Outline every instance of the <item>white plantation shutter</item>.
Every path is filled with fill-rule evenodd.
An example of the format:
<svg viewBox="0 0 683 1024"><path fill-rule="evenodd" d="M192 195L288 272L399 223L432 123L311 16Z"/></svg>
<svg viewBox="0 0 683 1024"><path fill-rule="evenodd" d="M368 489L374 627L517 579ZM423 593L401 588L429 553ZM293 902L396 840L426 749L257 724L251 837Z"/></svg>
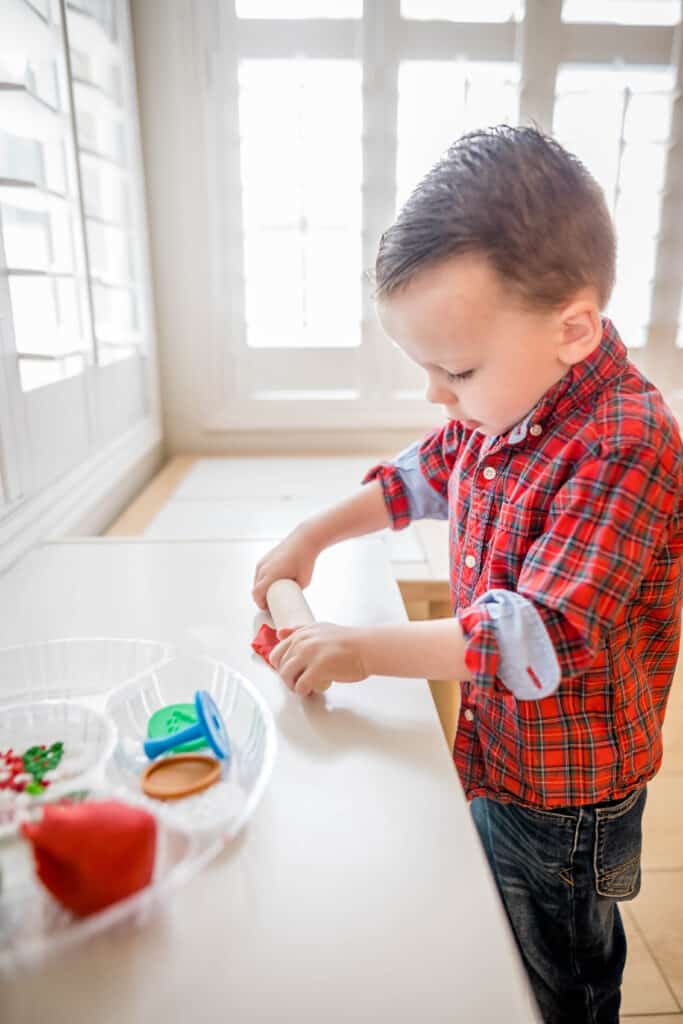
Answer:
<svg viewBox="0 0 683 1024"><path fill-rule="evenodd" d="M362 273L373 265L379 238L414 185L451 141L465 130L497 123L537 122L582 157L604 187L619 235L619 277L610 310L640 365L662 386L670 386L680 368L676 338L681 291L680 151L673 145L679 130L680 3L666 0L565 0L389 0L380 4L348 0L228 0L195 10L197 34L206 65L209 198L212 215L213 331L210 340L212 373L202 420L206 429L420 427L439 419L422 399L424 376L385 339L375 319L370 286Z"/></svg>
<svg viewBox="0 0 683 1024"><path fill-rule="evenodd" d="M0 351L3 358L0 373L0 459L6 503L27 499L107 448L149 414L151 385L149 357L151 333L148 307L142 191L127 3L122 0L3 0L0 4Z"/></svg>

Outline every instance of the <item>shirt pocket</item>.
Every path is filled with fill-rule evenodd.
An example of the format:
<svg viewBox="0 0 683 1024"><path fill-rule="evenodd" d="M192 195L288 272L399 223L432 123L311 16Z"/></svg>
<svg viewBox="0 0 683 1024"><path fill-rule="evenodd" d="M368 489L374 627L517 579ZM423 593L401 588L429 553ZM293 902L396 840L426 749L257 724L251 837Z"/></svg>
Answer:
<svg viewBox="0 0 683 1024"><path fill-rule="evenodd" d="M596 893L615 900L630 900L636 897L640 889L641 875L642 819L646 799L646 788L642 787L614 805L595 809L596 819L594 861Z"/></svg>
<svg viewBox="0 0 683 1024"><path fill-rule="evenodd" d="M508 589L515 589L518 577L529 550L539 536L543 534L547 527L547 514L544 510L505 500L493 520L488 559L491 575L489 586L501 586Z"/></svg>

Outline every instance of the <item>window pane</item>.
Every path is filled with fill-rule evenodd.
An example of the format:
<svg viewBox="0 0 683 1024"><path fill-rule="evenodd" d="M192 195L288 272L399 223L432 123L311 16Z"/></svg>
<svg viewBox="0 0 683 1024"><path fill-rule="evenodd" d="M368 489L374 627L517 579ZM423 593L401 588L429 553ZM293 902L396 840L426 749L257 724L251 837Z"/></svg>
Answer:
<svg viewBox="0 0 683 1024"><path fill-rule="evenodd" d="M562 11L562 20L566 22L590 22L643 25L674 25L680 20L680 0L564 0Z"/></svg>
<svg viewBox="0 0 683 1024"><path fill-rule="evenodd" d="M289 336L294 335L303 324L303 250L301 234L295 229L275 231L249 231L245 237L245 284L246 318L249 327L254 327L261 336L273 335L272 344L277 345L277 338L281 331Z"/></svg>
<svg viewBox="0 0 683 1024"><path fill-rule="evenodd" d="M46 205L43 210L26 210L4 203L0 198L6 263L10 269L73 271L75 266L71 216L66 204Z"/></svg>
<svg viewBox="0 0 683 1024"><path fill-rule="evenodd" d="M504 123L515 124L518 119L519 70L515 65L506 63L472 63L432 61L405 61L399 67L398 100L397 207L401 206L420 179L424 176L452 142L468 130ZM425 111L441 111L440 117L425 116Z"/></svg>
<svg viewBox="0 0 683 1024"><path fill-rule="evenodd" d="M94 109L85 109L81 106L77 108L77 124L79 145L120 165L125 165L126 161L125 141L121 123L114 120L104 114L99 115ZM76 99L85 94L84 89L75 92ZM107 109L103 105L102 110Z"/></svg>
<svg viewBox="0 0 683 1024"><path fill-rule="evenodd" d="M138 329L137 309L135 296L132 290L127 288L109 287L93 283L92 294L94 307L96 335L100 338L113 341L124 340L137 333Z"/></svg>
<svg viewBox="0 0 683 1024"><path fill-rule="evenodd" d="M79 306L76 282L71 278L29 277L9 275L9 284L16 346L19 354L32 353L47 355L59 355L83 348L82 316Z"/></svg>
<svg viewBox="0 0 683 1024"><path fill-rule="evenodd" d="M91 337L86 327L87 296L81 235L77 228L77 186L75 156L70 147L69 122L69 91L66 85L66 70L58 42L59 24L42 22L36 14L30 14L37 39L45 28L44 44L34 46L34 36L30 31L25 38L0 37L0 80L4 86L0 94L0 179L0 211L4 249L7 266L12 328L16 350L20 358L20 379L25 390L83 371ZM52 5L52 16L59 16L59 5ZM84 353L74 359L69 353Z"/></svg>
<svg viewBox="0 0 683 1024"><path fill-rule="evenodd" d="M660 229L661 203L675 79L673 69L653 70L633 67L620 69L564 67L558 72L554 131L559 140L585 163L602 187L615 222L618 253L616 287L607 311L624 333L625 340L633 347L646 342L646 328L649 323L657 240Z"/></svg>
<svg viewBox="0 0 683 1024"><path fill-rule="evenodd" d="M307 235L305 252L306 260L306 297L305 324L321 339L318 344L333 346L355 344L359 339L361 314L359 281L361 262L361 240L358 232L328 230L311 232ZM340 303L340 281L346 290Z"/></svg>
<svg viewBox="0 0 683 1024"><path fill-rule="evenodd" d="M401 16L406 19L429 20L442 20L466 22L502 22L512 20L521 20L524 16L524 0L480 0L476 3L471 0L401 0Z"/></svg>
<svg viewBox="0 0 683 1024"><path fill-rule="evenodd" d="M363 11L363 0L236 0L235 8L237 16L241 18L278 19L344 18L361 18Z"/></svg>
<svg viewBox="0 0 683 1024"><path fill-rule="evenodd" d="M134 171L131 165L135 149L131 141L132 111L128 105L129 94L125 87L126 61L118 20L121 9L119 0L67 0L67 22L73 76L79 159L86 217L86 237L92 279L92 295L97 356L100 365L131 355L147 342L141 318L141 294L140 225L134 215Z"/></svg>
<svg viewBox="0 0 683 1024"><path fill-rule="evenodd" d="M88 244L91 274L96 277L118 282L129 282L133 276L133 271L129 239L127 233L115 227L87 220L87 229Z"/></svg>
<svg viewBox="0 0 683 1024"><path fill-rule="evenodd" d="M116 0L67 0L67 21L69 26L70 44L78 46L83 49L105 49L111 44L116 45L119 38L117 22Z"/></svg>
<svg viewBox="0 0 683 1024"><path fill-rule="evenodd" d="M316 60L243 61L239 68L242 199L244 234L247 341L251 347L308 346L314 333L319 330L318 345L359 344L361 263L360 248L362 159L361 69L356 62ZM320 310L326 309L323 331Z"/></svg>
<svg viewBox="0 0 683 1024"><path fill-rule="evenodd" d="M83 356L72 356L53 360L39 360L20 357L19 365L21 385L24 392L36 389L79 374L83 371L84 365Z"/></svg>
<svg viewBox="0 0 683 1024"><path fill-rule="evenodd" d="M125 224L129 221L130 213L128 188L125 179L115 170L102 165L89 164L84 162L81 169L85 210L88 216L101 218L116 224Z"/></svg>

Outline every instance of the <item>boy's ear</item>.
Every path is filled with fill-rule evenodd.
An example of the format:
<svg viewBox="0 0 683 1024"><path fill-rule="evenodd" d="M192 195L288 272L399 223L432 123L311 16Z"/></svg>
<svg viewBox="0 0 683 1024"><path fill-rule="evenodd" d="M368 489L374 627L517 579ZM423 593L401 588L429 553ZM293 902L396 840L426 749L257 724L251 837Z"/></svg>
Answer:
<svg viewBox="0 0 683 1024"><path fill-rule="evenodd" d="M561 335L558 355L561 362L568 366L575 365L591 354L600 342L602 335L602 323L599 310L595 302L588 298L580 298L571 302L560 312L560 323Z"/></svg>

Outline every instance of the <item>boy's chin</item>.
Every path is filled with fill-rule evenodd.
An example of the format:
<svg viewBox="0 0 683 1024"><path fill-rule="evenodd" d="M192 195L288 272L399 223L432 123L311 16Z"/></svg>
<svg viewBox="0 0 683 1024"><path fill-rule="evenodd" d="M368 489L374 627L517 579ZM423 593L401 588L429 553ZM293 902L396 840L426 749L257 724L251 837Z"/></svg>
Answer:
<svg viewBox="0 0 683 1024"><path fill-rule="evenodd" d="M458 417L454 417L449 413L450 418L455 419L461 423L466 429L474 430L478 430L483 433L487 433L481 422L473 419Z"/></svg>

